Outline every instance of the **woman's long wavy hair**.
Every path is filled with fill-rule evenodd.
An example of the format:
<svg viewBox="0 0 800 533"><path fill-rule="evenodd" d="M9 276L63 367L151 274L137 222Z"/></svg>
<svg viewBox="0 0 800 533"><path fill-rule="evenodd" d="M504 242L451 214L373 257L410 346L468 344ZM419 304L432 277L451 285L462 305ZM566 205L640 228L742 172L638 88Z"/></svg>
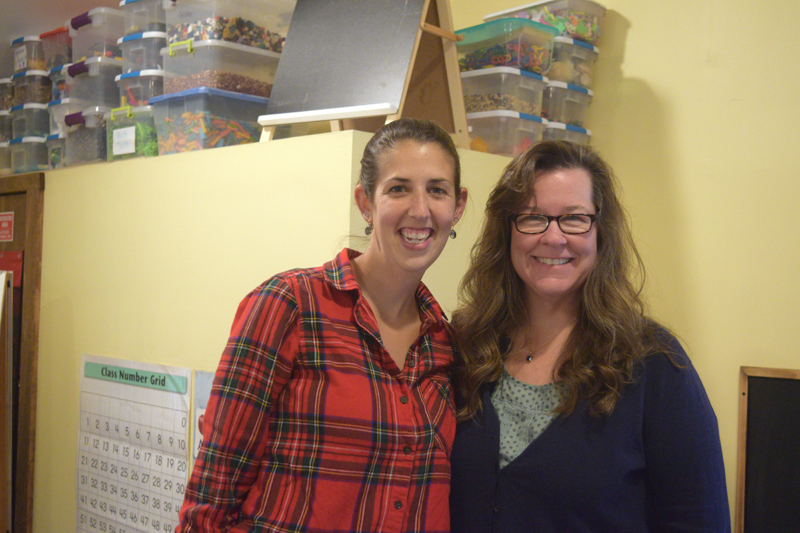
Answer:
<svg viewBox="0 0 800 533"><path fill-rule="evenodd" d="M471 264L461 283L458 308L453 317L461 349L455 375L457 387L463 403L458 413L461 419L471 418L482 409L480 390L485 383L496 381L500 377L509 339L526 327L530 318L525 299L525 286L510 261L511 218L534 198L533 181L543 173L558 169L580 168L587 171L592 181L592 195L596 210L597 252L596 262L583 286L579 316L561 355L553 378L562 384L562 402L557 412L568 416L582 400L587 400L592 416L604 416L612 412L624 386L632 380L636 362L648 354L668 349L662 329L647 317L641 293L644 282L644 266L636 249L623 207L616 193L615 179L610 168L593 149L587 146L564 141L542 141L516 157L505 169L487 202L482 232L471 253Z"/></svg>

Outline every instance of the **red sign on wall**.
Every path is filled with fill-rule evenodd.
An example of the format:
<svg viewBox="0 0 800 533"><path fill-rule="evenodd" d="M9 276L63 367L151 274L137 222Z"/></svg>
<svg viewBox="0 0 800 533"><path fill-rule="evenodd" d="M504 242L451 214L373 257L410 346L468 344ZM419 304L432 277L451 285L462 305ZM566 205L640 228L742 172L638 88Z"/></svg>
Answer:
<svg viewBox="0 0 800 533"><path fill-rule="evenodd" d="M0 212L0 242L12 242L14 238L14 212Z"/></svg>

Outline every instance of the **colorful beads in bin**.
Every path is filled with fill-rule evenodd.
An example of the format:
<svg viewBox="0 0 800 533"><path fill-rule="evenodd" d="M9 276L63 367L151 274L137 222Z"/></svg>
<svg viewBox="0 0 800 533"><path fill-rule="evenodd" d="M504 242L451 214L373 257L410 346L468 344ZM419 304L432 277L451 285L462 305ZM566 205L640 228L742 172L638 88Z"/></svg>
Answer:
<svg viewBox="0 0 800 533"><path fill-rule="evenodd" d="M33 36L20 37L12 41L12 46L14 53L14 73L23 72L27 70L41 70L45 69L45 60L41 38L37 35Z"/></svg>
<svg viewBox="0 0 800 533"><path fill-rule="evenodd" d="M68 98L69 94L69 90L68 69L71 65L71 63L55 66L49 70L49 75L51 82L51 101L55 101Z"/></svg>
<svg viewBox="0 0 800 533"><path fill-rule="evenodd" d="M460 71L464 71L503 66L515 67L545 75L550 67L554 38L558 32L551 27L526 20L509 18L498 20L456 31L465 38L456 44Z"/></svg>
<svg viewBox="0 0 800 533"><path fill-rule="evenodd" d="M14 88L12 79L10 78L0 78L0 110L9 110L14 104Z"/></svg>
<svg viewBox="0 0 800 533"><path fill-rule="evenodd" d="M470 142L470 149L478 151L513 157L523 152L534 143L541 140L544 129L548 122L540 117L507 110L496 110L473 113L466 113Z"/></svg>
<svg viewBox="0 0 800 533"><path fill-rule="evenodd" d="M51 98L51 81L48 72L43 70L27 70L29 71L20 72L12 76L13 88L13 105L20 105L28 103L40 103L47 104Z"/></svg>
<svg viewBox="0 0 800 533"><path fill-rule="evenodd" d="M48 158L48 165L50 169L56 169L66 167L66 133L55 133L46 137L46 143Z"/></svg>
<svg viewBox="0 0 800 533"><path fill-rule="evenodd" d="M599 39L601 24L606 10L604 6L591 0L539 0L539 1L488 15L483 20L490 21L510 17L516 17L538 22L556 28L561 35L578 39L593 44Z"/></svg>
<svg viewBox="0 0 800 533"><path fill-rule="evenodd" d="M138 157L150 157L159 155L157 133L152 106L143 106L137 107L125 106L111 110L105 114L107 137L106 143L107 149L107 160L112 161L128 159Z"/></svg>
<svg viewBox="0 0 800 533"><path fill-rule="evenodd" d="M33 103L29 103L12 107L10 111L12 122L12 137L46 137L50 132L50 116L48 112L47 104Z"/></svg>

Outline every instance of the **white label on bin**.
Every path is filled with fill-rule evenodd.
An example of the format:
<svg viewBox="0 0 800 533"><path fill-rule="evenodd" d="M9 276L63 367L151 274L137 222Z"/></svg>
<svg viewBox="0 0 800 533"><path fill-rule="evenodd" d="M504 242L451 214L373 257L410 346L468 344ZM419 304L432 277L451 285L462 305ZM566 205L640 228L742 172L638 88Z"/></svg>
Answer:
<svg viewBox="0 0 800 533"><path fill-rule="evenodd" d="M113 131L113 138L112 155L121 155L134 153L135 149L135 126L117 129Z"/></svg>
<svg viewBox="0 0 800 533"><path fill-rule="evenodd" d="M27 51L24 45L16 48L14 55L14 68L15 72L21 71L27 69Z"/></svg>

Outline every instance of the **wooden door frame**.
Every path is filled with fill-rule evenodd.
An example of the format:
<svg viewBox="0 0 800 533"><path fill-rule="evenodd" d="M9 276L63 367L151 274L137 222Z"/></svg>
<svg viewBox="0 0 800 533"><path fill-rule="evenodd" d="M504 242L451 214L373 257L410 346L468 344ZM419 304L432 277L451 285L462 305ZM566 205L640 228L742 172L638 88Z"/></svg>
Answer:
<svg viewBox="0 0 800 533"><path fill-rule="evenodd" d="M25 194L26 216L23 243L23 258L20 357L20 375L17 425L15 434L17 451L16 466L16 477L14 485L14 533L28 533L32 532L37 384L38 378L38 354L43 222L44 173L30 173L0 178L0 195Z"/></svg>

